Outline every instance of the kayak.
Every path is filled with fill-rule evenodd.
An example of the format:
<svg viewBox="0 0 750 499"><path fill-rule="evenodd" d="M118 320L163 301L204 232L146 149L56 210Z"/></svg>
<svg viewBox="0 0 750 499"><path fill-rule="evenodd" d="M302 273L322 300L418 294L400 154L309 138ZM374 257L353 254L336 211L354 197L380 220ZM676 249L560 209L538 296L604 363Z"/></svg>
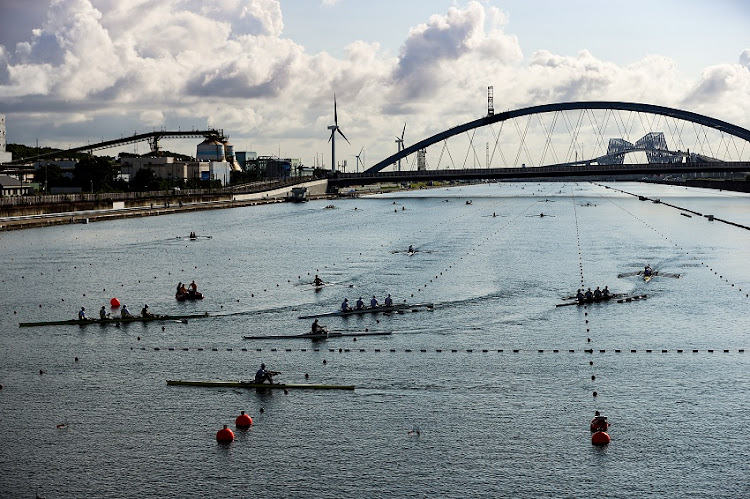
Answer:
<svg viewBox="0 0 750 499"><path fill-rule="evenodd" d="M312 384L295 384L291 383L283 384L278 384L258 383L247 381L220 381L216 380L202 381L178 380L166 380L167 384L171 385L207 387L253 388L258 389L304 389L327 390L355 390L355 385L334 385Z"/></svg>
<svg viewBox="0 0 750 499"><path fill-rule="evenodd" d="M405 304L397 304L390 306L367 307L360 309L352 309L344 311L340 310L332 312L302 316L298 317L300 319L306 319L333 316L345 316L366 314L373 313L402 313L410 311L417 311L423 309L433 310L435 305L431 303L411 304L413 305Z"/></svg>
<svg viewBox="0 0 750 499"><path fill-rule="evenodd" d="M19 323L19 327L49 326L54 325L75 325L84 326L92 324L116 324L132 322L170 321L186 321L189 319L194 319L207 317L208 313L197 315L199 314L188 315L165 315L149 317L134 316L125 318L119 317L114 317L103 319L92 319L80 320L76 319L57 321L49 321L35 322Z"/></svg>
<svg viewBox="0 0 750 499"><path fill-rule="evenodd" d="M577 305L584 305L594 303L606 302L611 301L615 301L619 303L629 302L648 298L646 294L640 295L634 295L616 294L609 297L610 298L593 299L580 301L576 300L575 301L557 304L556 307L570 306Z"/></svg>
<svg viewBox="0 0 750 499"><path fill-rule="evenodd" d="M277 335L255 336L243 336L244 339L324 339L340 337L376 336L389 335L393 333L389 331L387 332L359 332L347 333L335 332L319 334L314 334L310 333L295 335Z"/></svg>
<svg viewBox="0 0 750 499"><path fill-rule="evenodd" d="M194 294L188 293L178 293L174 296L178 301L193 300L201 300L204 298L203 294L199 292L195 292Z"/></svg>

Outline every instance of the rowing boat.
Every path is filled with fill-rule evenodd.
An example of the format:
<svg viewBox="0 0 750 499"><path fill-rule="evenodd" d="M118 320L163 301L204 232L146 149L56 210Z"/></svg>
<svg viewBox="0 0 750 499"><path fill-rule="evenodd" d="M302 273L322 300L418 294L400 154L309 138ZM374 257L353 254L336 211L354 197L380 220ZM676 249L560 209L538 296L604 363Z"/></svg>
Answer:
<svg viewBox="0 0 750 499"><path fill-rule="evenodd" d="M608 298L593 299L587 300L585 299L581 301L576 300L572 302L562 303L556 305L556 307L560 307L578 305L582 305L612 301L616 301L618 303L624 303L648 298L646 294L641 295L613 295Z"/></svg>
<svg viewBox="0 0 750 499"><path fill-rule="evenodd" d="M305 319L334 316L345 316L366 314L373 313L402 313L410 311L416 311L424 309L433 310L435 306L431 303L425 303L408 305L410 304L397 304L390 306L366 307L359 309L352 309L344 311L340 310L332 312L302 316L297 317L300 319Z"/></svg>
<svg viewBox="0 0 750 499"><path fill-rule="evenodd" d="M103 319L89 319L81 320L75 319L59 321L49 321L35 322L19 323L19 327L49 326L56 325L75 325L84 326L92 324L116 324L134 322L169 321L173 320L178 321L186 321L189 319L194 319L207 317L208 313L199 315L195 314L191 315L161 315L149 317L136 316L124 318L120 317L115 317Z"/></svg>
<svg viewBox="0 0 750 499"><path fill-rule="evenodd" d="M393 333L389 331L387 332L355 332L349 333L335 332L319 334L314 334L310 333L295 335L277 335L255 336L243 336L244 339L324 339L342 337L375 336L391 335Z"/></svg>
<svg viewBox="0 0 750 499"><path fill-rule="evenodd" d="M277 383L271 384L246 381L224 381L212 380L206 381L184 380L166 380L167 384L174 386L178 385L183 386L214 387L244 388L265 389L303 389L326 390L355 390L355 385L335 385L313 384L297 384L291 383L281 384Z"/></svg>

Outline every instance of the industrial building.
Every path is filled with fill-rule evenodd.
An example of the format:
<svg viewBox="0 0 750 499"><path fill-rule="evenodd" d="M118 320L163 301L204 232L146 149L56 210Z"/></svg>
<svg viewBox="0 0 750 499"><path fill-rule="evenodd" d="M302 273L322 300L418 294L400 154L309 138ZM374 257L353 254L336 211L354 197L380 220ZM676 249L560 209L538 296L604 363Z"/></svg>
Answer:
<svg viewBox="0 0 750 499"><path fill-rule="evenodd" d="M6 134L5 115L0 113L0 164L12 161L12 153L6 151Z"/></svg>

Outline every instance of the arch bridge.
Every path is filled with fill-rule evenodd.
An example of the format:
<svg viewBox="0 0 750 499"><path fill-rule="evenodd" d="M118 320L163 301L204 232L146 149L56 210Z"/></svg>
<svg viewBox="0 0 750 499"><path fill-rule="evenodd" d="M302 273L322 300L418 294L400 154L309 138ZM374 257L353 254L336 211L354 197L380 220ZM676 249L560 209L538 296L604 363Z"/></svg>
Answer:
<svg viewBox="0 0 750 499"><path fill-rule="evenodd" d="M487 116L439 132L400 150L359 173L337 173L330 181L333 187L391 181L497 179L508 178L537 178L571 176L649 175L672 173L697 173L750 171L750 130L718 119L684 110L648 104L611 101L585 101L539 105L495 114L490 111ZM402 162L407 166L403 170L398 167Z"/></svg>

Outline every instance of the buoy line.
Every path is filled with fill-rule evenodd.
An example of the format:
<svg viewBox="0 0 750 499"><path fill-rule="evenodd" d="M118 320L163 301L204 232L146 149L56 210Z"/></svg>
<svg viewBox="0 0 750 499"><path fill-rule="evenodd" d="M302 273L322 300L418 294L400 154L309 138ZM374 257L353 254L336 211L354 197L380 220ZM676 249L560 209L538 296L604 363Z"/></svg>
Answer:
<svg viewBox="0 0 750 499"><path fill-rule="evenodd" d="M731 349L725 348L712 349L674 348L669 349L659 348L637 348L633 349L621 348L598 349L590 348L490 348L486 347L478 348L398 348L364 348L340 347L336 348L328 347L295 348L279 347L260 348L208 347L162 347L156 346L150 347L141 346L137 347L130 347L130 350L152 351L215 352L328 352L393 353L509 353L519 354L580 353L589 355L596 354L619 354L623 353L642 354L660 353L665 354L701 353L705 354L722 353L746 353L746 348Z"/></svg>
<svg viewBox="0 0 750 499"><path fill-rule="evenodd" d="M573 202L573 206L576 234L576 239L578 247L581 290L583 293L585 280L582 253L582 249L577 211L577 202L574 189L571 188L571 197ZM589 360L589 365L591 369L590 381L593 383L592 400L596 402L598 395L598 383L596 383L597 378L595 372L593 360ZM591 327L589 322L588 305L584 303L583 307L584 311L584 325L587 344L590 344L592 336L590 332ZM592 438L592 444L597 445L604 445L608 444L610 439L609 435L603 432L595 432L596 439ZM600 414L595 402L593 406L594 414ZM591 348L583 350L586 353L593 354L594 350ZM604 353L604 350L599 353Z"/></svg>

